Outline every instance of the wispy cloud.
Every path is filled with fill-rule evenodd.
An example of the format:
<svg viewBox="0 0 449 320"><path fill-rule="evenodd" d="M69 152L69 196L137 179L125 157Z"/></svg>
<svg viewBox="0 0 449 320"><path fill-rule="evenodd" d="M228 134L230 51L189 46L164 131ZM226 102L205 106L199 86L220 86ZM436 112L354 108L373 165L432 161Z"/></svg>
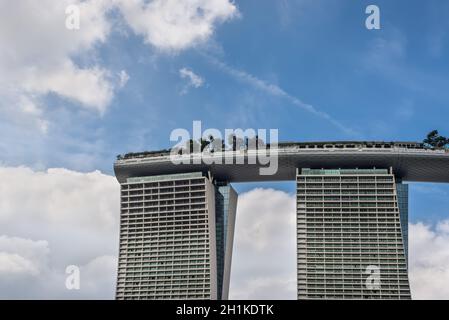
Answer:
<svg viewBox="0 0 449 320"><path fill-rule="evenodd" d="M205 55L210 62L224 72L238 80L246 83L268 94L287 100L292 104L318 117L327 121L349 136L354 137L360 136L360 133L350 128L334 118L326 112L322 111L311 105L304 102L300 99L288 93L280 87L274 84L272 84L260 79L255 76L244 71L236 69L217 59L209 55Z"/></svg>
<svg viewBox="0 0 449 320"><path fill-rule="evenodd" d="M125 70L121 70L119 74L118 73L119 79L119 87L122 88L125 86L128 81L129 81L130 77L126 71Z"/></svg>
<svg viewBox="0 0 449 320"><path fill-rule="evenodd" d="M204 79L200 76L192 71L191 69L187 68L184 67L179 70L179 74L182 79L187 79L188 83L186 84L181 92L181 94L183 94L187 93L187 92L190 87L197 88L198 88L204 85Z"/></svg>

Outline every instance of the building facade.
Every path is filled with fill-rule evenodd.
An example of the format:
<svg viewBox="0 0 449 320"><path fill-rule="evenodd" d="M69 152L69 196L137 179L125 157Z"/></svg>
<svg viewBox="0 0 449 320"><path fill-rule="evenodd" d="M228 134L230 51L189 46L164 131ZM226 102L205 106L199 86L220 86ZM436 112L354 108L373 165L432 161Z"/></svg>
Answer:
<svg viewBox="0 0 449 320"><path fill-rule="evenodd" d="M215 186L211 179L198 172L178 174L128 178L126 182L121 184L121 208L118 276L116 292L116 299L219 299L226 298L229 285L222 281L229 281L230 263L237 196L231 186L223 184Z"/></svg>
<svg viewBox="0 0 449 320"><path fill-rule="evenodd" d="M406 243L407 227L403 225L406 214L405 194L407 189L396 182L392 169L340 169L334 170L314 169L301 169L297 175L297 263L298 299L411 299L407 272L406 253Z"/></svg>
<svg viewBox="0 0 449 320"><path fill-rule="evenodd" d="M237 201L238 195L229 183L221 182L217 182L215 185L216 199L215 197L216 215L216 232L217 254L217 280L218 294L217 298L220 300L224 300L228 299L233 245Z"/></svg>
<svg viewBox="0 0 449 320"><path fill-rule="evenodd" d="M116 299L224 299L228 297L237 196L229 183L280 181L297 181L297 299L407 299L411 298L407 272L408 240L408 185L402 182L449 182L449 150L430 149L421 143L408 142L356 141L331 142L292 142L280 143L275 147L278 169L273 175L261 175L260 170L265 164L251 162L249 156L258 150L227 150L209 155L186 155L186 160L201 159L174 164L169 150L152 151L119 155L113 169L121 186L120 248ZM221 156L226 161L212 162Z"/></svg>

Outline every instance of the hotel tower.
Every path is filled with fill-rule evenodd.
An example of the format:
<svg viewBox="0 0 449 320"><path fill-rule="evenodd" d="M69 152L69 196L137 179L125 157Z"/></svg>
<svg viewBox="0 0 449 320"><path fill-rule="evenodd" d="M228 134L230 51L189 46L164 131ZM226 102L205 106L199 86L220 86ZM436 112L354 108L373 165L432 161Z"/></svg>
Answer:
<svg viewBox="0 0 449 320"><path fill-rule="evenodd" d="M272 175L261 175L259 169L264 165L249 163L249 154L258 150L234 150L221 152L226 159L232 157L236 160L234 164L204 162L172 164L169 150L128 154L119 156L113 167L121 188L120 240L116 299L228 299L237 199L237 195L230 183L273 181L296 181L296 197L297 237L291 240L297 243L297 299L411 299L408 277L408 186L405 182L449 182L449 151L430 149L421 143L407 142L338 142L278 143L275 152L278 157L278 170Z"/></svg>
<svg viewBox="0 0 449 320"><path fill-rule="evenodd" d="M199 172L129 178L121 186L120 250L116 299L227 299L228 295L237 194L229 184L217 182Z"/></svg>

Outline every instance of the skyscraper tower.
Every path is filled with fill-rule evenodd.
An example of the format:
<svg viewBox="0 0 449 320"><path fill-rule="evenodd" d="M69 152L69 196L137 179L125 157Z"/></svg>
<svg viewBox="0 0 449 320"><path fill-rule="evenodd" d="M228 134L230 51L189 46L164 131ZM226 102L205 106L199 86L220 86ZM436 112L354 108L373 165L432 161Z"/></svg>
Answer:
<svg viewBox="0 0 449 320"><path fill-rule="evenodd" d="M210 177L206 177L200 172L128 178L121 186L120 247L116 299L226 299L228 294L231 257L237 195L231 186L225 183L214 183Z"/></svg>
<svg viewBox="0 0 449 320"><path fill-rule="evenodd" d="M392 170L382 169L354 169L320 170L302 169L297 175L297 223L298 299L411 299L408 281L405 242L403 236L407 234L407 224L403 222L407 214L399 209L406 210L403 193L405 188L396 183Z"/></svg>
<svg viewBox="0 0 449 320"><path fill-rule="evenodd" d="M408 185L402 182L449 182L449 151L429 148L421 143L409 142L357 141L333 142L281 142L273 149L279 169L271 175L262 175L260 169L268 165L249 161L258 150L234 150L186 156L200 161L173 164L169 150L125 154L118 157L113 169L121 186L120 248L116 299L224 299L228 297L237 197L230 183L273 181L296 181L297 203L297 299L411 299L408 277ZM212 162L219 157L232 161Z"/></svg>

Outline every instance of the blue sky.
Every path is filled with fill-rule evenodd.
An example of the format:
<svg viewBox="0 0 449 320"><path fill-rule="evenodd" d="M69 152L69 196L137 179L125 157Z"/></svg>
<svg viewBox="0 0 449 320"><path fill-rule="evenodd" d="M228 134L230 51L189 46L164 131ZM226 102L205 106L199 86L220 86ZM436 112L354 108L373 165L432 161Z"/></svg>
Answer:
<svg viewBox="0 0 449 320"><path fill-rule="evenodd" d="M53 121L47 136L39 140L42 148L34 154L20 156L9 153L5 142L6 164L40 163L46 166L71 166L63 159L55 159L52 155L56 147L70 154L79 154L85 151L81 145L72 145L61 137L97 144L97 151L103 161L75 169L111 171L111 163L115 154L136 150L164 148L171 145L168 138L171 130L178 127L191 128L193 120L202 120L204 127L225 128L279 128L281 140L339 140L346 139L421 140L429 130L436 128L444 133L447 123L449 93L446 89L448 84L447 39L448 22L444 15L449 6L441 1L414 2L398 1L376 1L381 10L381 30L367 30L364 26L366 1L360 1L356 4L340 1L236 1L240 16L217 26L213 37L193 48L177 52L161 52L156 48L144 44L141 36L133 34L123 25L120 32L112 32L107 42L98 46L95 59L103 66L116 71L125 70L131 78L126 85L114 98L104 115L88 113L60 97L47 95L42 98L48 109L48 117ZM288 94L328 114L344 126L353 130L353 134L341 130L324 119L309 113L296 106L288 99L271 94L220 68L214 61L279 87ZM179 68L188 67L205 80L204 86L181 94L185 81L179 77ZM88 65L92 62L84 57L75 57L74 61L80 65ZM11 145L27 136L19 134L10 139Z"/></svg>
<svg viewBox="0 0 449 320"><path fill-rule="evenodd" d="M169 135L174 128L192 128L192 120L201 120L204 128L279 128L281 140L346 140L355 139L420 141L432 128L448 134L447 119L449 115L449 64L447 59L449 23L445 17L449 4L442 1L375 1L381 11L381 30L365 29L365 7L372 2L304 1L235 1L239 14L224 23L215 25L215 32L209 39L184 50L165 52L154 46L145 44L141 35L134 34L126 24L116 22L106 42L95 45L95 58L82 54L72 58L80 66L89 66L94 62L116 73L125 69L130 79L116 94L103 115L77 107L77 103L51 93L39 97L46 106L46 116L50 122L48 134L41 136L3 119L1 129L4 139L0 146L4 164L11 166L25 165L38 168L62 167L86 172L97 169L111 175L115 155L124 152L165 148L170 146ZM411 218L439 217L448 204L448 197L435 197L423 186L410 188L413 196ZM327 114L348 130L343 130L325 119L306 111L291 100L297 99ZM204 80L203 86L186 88L187 80L179 76L180 68L188 68ZM276 95L235 73L242 73L282 89L288 97ZM431 189L447 196L448 186L433 185ZM292 191L291 185L277 185L282 189ZM114 20L120 20L118 12L111 12ZM239 190L248 190L246 186L239 186Z"/></svg>
<svg viewBox="0 0 449 320"><path fill-rule="evenodd" d="M97 170L113 176L112 166L117 154L171 147L170 132L177 128L191 129L193 120L201 120L204 128L279 128L279 139L285 141L355 140L394 140L421 141L430 130L437 129L444 135L449 135L449 59L449 2L440 0L420 1L352 1L322 0L237 1L214 0L217 10L208 14L206 2L198 0L203 11L190 13L208 30L189 31L195 20L180 23L177 28L161 22L151 13L137 10L144 1L113 1L89 0L81 16L81 30L71 32L63 29L65 15L57 1L45 0L46 6L36 8L32 1L23 1L23 6L10 6L8 16L2 17L4 34L0 38L0 101L0 165L4 167L26 166L38 171L59 167L85 173ZM433 224L449 216L449 186L436 184L410 184L410 220ZM365 7L375 3L381 12L381 30L365 29ZM235 186L240 193L259 187L270 187L294 194L294 183L268 183L264 184L240 184ZM153 10L172 13L177 3L169 0L166 7L156 0L159 6ZM181 68L192 72L199 82L180 73ZM56 19L45 15L49 12L62 15ZM60 84L71 76L75 83ZM305 105L312 106L315 112L306 111ZM0 13L7 4L0 0ZM120 73L127 75L121 82Z"/></svg>

